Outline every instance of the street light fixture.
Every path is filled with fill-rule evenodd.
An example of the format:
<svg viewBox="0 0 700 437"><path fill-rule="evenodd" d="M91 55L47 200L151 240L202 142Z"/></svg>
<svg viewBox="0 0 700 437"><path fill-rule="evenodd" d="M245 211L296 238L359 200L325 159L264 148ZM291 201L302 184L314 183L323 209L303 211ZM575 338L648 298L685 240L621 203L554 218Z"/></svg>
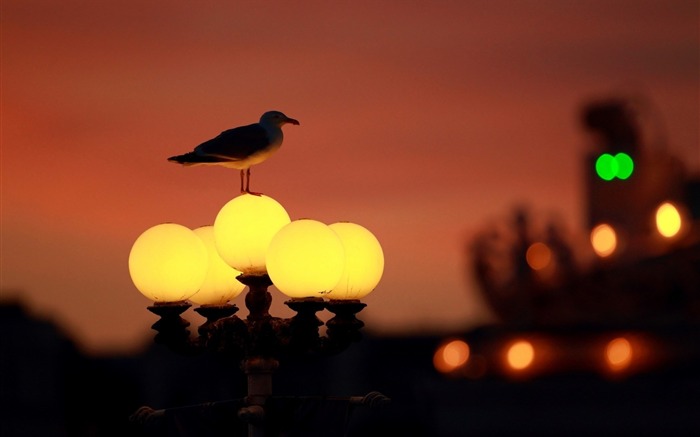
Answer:
<svg viewBox="0 0 700 437"><path fill-rule="evenodd" d="M249 423L249 436L265 436L265 402L272 394L272 374L279 365L279 356L284 352L332 354L340 352L362 337L359 331L364 325L356 316L366 305L359 300L375 288L381 277L384 265L383 253L377 240L366 228L350 223L337 223L331 226L309 219L291 221L283 207L272 198L262 195L243 194L228 202L218 213L214 225L191 231L184 226L172 224L158 225L146 231L135 242L129 258L129 268L133 282L144 295L156 303L147 308L161 318L152 327L158 332L154 340L178 352L190 355L207 351L223 353L239 358L248 380L247 406L239 411L239 418ZM284 303L297 314L287 319L274 317L268 312L273 298L267 287L273 284L290 299ZM201 305L194 310L207 319L198 329L198 337L191 338L188 329L189 323L179 316L191 306L187 299ZM242 292L243 285L248 286L244 304L249 312L245 320L236 316L239 307L227 302ZM315 314L325 309L335 315L326 322L326 335L320 335L319 328L323 323Z"/></svg>
<svg viewBox="0 0 700 437"><path fill-rule="evenodd" d="M266 274L266 254L271 240L279 230L290 222L290 217L282 205L270 197L263 195L244 194L236 197L224 205L217 215L214 224L214 231L217 250L227 264L247 275L259 276Z"/></svg>
<svg viewBox="0 0 700 437"><path fill-rule="evenodd" d="M184 301L189 298L199 290L206 276L208 264L207 250L201 239L192 231L184 226L172 223L165 223L151 227L140 235L133 245L129 258L129 268L132 280L137 289L145 296L156 303Z"/></svg>
<svg viewBox="0 0 700 437"><path fill-rule="evenodd" d="M330 227L318 221L307 219L294 221L283 227L271 240L266 258L267 269L271 279L280 292L293 299L306 298L321 298L337 285L343 272L346 261L346 253L340 238Z"/></svg>
<svg viewBox="0 0 700 437"><path fill-rule="evenodd" d="M194 232L204 243L207 249L208 257L208 267L206 276L202 284L196 293L188 299L192 302L201 305L222 305L240 295L246 286L235 279L242 273L224 262L217 251L216 246L213 226L203 226L194 230Z"/></svg>

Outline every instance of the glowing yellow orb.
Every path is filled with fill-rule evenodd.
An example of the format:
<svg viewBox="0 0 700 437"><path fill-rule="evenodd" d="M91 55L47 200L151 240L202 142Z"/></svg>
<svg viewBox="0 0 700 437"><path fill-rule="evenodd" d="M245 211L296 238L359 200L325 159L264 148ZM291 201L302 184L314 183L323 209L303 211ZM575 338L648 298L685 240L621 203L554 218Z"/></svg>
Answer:
<svg viewBox="0 0 700 437"><path fill-rule="evenodd" d="M275 200L265 195L258 195L244 194L231 200L219 211L214 224L214 232L217 250L224 261L232 267L246 274L255 275L262 275L266 273L265 257L268 247L274 235L284 226L290 222L289 216L283 207Z"/></svg>
<svg viewBox="0 0 700 437"><path fill-rule="evenodd" d="M129 269L132 280L137 289L145 296L155 302L174 302L188 299L200 288L206 276L208 264L208 256L206 247L200 238L190 229L181 225L170 223L153 226L140 235L133 245L129 257Z"/></svg>
<svg viewBox="0 0 700 437"><path fill-rule="evenodd" d="M617 236L613 227L607 224L600 224L591 230L590 239L593 248L597 255L601 257L607 257L614 253L617 247Z"/></svg>
<svg viewBox="0 0 700 437"><path fill-rule="evenodd" d="M223 261L216 250L213 226L204 226L194 230L194 232L203 242L207 248L209 261L207 273L204 282L197 292L188 299L193 302L202 305L215 305L224 304L239 295L246 286L240 282L235 278L242 273L231 267Z"/></svg>
<svg viewBox="0 0 700 437"><path fill-rule="evenodd" d="M345 255L343 245L337 234L328 226L315 220L303 219L294 221L285 226L275 235L270 244L267 253L267 271L274 285L284 294L292 298L315 297L323 296L336 286L343 272L345 261Z"/></svg>
<svg viewBox="0 0 700 437"><path fill-rule="evenodd" d="M384 256L381 246L375 236L365 228L354 223L340 222L328 226L339 236L344 248L346 261L343 273L337 285L327 294L330 299L361 299L373 291L381 279L384 268Z"/></svg>
<svg viewBox="0 0 700 437"><path fill-rule="evenodd" d="M656 224L658 232L664 237L671 238L675 236L681 231L682 221L681 215L677 208L671 202L666 202L659 206L656 212L655 219L656 217Z"/></svg>

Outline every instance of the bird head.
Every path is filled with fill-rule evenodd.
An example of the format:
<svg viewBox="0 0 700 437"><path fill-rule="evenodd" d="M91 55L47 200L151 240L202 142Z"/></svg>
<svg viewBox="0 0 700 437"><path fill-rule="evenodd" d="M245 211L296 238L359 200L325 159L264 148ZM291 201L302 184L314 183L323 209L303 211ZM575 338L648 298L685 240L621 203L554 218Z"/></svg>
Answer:
<svg viewBox="0 0 700 437"><path fill-rule="evenodd" d="M299 121L286 116L286 115L279 111L268 111L263 114L260 119L260 124L266 125L266 124L270 125L281 126L287 123L295 125L300 125Z"/></svg>

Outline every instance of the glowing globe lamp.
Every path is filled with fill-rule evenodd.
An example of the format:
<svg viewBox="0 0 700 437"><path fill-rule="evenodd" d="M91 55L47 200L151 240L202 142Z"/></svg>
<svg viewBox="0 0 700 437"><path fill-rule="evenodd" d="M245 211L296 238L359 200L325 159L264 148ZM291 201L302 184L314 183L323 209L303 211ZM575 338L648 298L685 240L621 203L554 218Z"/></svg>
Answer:
<svg viewBox="0 0 700 437"><path fill-rule="evenodd" d="M346 259L343 273L339 282L328 294L327 298L344 300L353 299L362 299L376 287L382 277L384 266L384 256L381 246L375 236L365 228L357 224L345 222L339 222L329 226L338 236L343 244Z"/></svg>
<svg viewBox="0 0 700 437"><path fill-rule="evenodd" d="M304 219L294 221L282 228L274 237L270 243L267 255L267 271L271 280L278 290L290 298L321 297L326 294L337 285L343 271L345 263L345 255L343 245L337 234L328 226L315 220Z"/></svg>
<svg viewBox="0 0 700 437"><path fill-rule="evenodd" d="M268 247L274 235L284 226L291 222L286 210L276 201L266 195L258 195L244 194L231 200L219 211L214 224L214 233L217 250L224 261L232 267L246 274L253 275L264 275L266 271L265 259Z"/></svg>
<svg viewBox="0 0 700 437"><path fill-rule="evenodd" d="M155 302L176 302L188 299L200 288L206 276L208 264L208 256L206 247L200 238L190 229L181 225L169 223L154 226L147 230L139 236L133 245L129 257L129 269L132 280L137 289L145 296Z"/></svg>
<svg viewBox="0 0 700 437"><path fill-rule="evenodd" d="M216 250L213 226L204 226L194 230L194 232L203 242L207 249L209 262L206 277L204 282L196 293L189 298L190 301L200 305L220 305L225 303L239 295L246 286L240 282L235 278L242 273L227 265L221 258Z"/></svg>

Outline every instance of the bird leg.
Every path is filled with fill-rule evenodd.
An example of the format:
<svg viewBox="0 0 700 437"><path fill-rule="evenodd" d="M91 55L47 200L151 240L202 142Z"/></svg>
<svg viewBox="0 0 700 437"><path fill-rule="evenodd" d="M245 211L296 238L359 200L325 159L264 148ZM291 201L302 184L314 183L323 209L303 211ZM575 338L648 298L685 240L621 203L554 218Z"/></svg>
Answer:
<svg viewBox="0 0 700 437"><path fill-rule="evenodd" d="M240 170L240 189L241 193L245 193L247 191L245 190L244 189L244 178L245 174L244 170Z"/></svg>
<svg viewBox="0 0 700 437"><path fill-rule="evenodd" d="M250 191L249 185L250 183L250 172L251 174L250 168L247 168L245 174L246 175L245 182L245 190L243 190L243 181L242 184L242 192L257 196L261 196L263 194L262 193ZM243 170L241 170L242 179L243 177Z"/></svg>

